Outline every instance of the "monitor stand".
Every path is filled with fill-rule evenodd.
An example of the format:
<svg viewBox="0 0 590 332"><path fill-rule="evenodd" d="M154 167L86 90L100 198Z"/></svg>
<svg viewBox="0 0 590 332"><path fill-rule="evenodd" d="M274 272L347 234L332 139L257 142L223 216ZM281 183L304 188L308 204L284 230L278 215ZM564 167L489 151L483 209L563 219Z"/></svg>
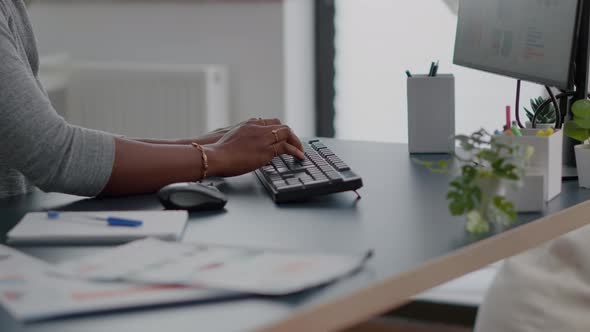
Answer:
<svg viewBox="0 0 590 332"><path fill-rule="evenodd" d="M562 170L562 180L576 180L578 176L577 171L575 155L575 151L574 146L580 143L563 134L562 155L562 161L563 165ZM563 109L569 110L569 100L566 98L564 98L560 106ZM566 117L566 121L570 120L571 116L571 112L568 112L568 115Z"/></svg>
<svg viewBox="0 0 590 332"><path fill-rule="evenodd" d="M573 80L569 87L575 89L575 95L569 103L566 98L559 107L566 110L565 122L571 119L571 106L575 101L588 98L589 59L590 52L589 48L590 36L590 0L580 0L579 5L579 14L576 35L576 40L574 58L574 62L572 65L573 73ZM562 179L577 179L577 173L574 146L580 143L564 135L563 142L563 168Z"/></svg>

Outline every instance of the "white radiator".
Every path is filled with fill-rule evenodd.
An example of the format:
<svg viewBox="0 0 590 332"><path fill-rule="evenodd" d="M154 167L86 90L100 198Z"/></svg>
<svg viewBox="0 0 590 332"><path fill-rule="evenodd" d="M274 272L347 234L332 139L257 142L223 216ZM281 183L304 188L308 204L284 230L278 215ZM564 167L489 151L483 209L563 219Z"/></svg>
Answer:
<svg viewBox="0 0 590 332"><path fill-rule="evenodd" d="M70 123L82 126L111 132L133 137L156 138L175 138L194 137L203 133L229 124L228 93L228 73L225 67L217 65L174 65L100 62L73 62L69 64L65 117Z"/></svg>

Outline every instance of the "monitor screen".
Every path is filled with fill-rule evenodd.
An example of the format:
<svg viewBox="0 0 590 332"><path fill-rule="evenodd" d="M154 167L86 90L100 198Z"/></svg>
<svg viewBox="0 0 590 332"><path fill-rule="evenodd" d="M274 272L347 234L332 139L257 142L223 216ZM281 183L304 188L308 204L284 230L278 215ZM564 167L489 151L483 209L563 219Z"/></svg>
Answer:
<svg viewBox="0 0 590 332"><path fill-rule="evenodd" d="M461 0L460 4L454 58L454 63L459 65L565 89L570 85L570 72L576 28L578 0Z"/></svg>

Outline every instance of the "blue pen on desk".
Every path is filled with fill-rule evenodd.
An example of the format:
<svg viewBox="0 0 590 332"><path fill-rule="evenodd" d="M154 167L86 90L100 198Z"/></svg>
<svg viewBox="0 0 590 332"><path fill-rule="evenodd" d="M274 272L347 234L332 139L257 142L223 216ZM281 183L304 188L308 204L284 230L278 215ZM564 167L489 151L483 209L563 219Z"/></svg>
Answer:
<svg viewBox="0 0 590 332"><path fill-rule="evenodd" d="M76 217L80 217L93 220L104 222L109 226L130 227L137 227L142 225L143 223L142 221L124 218L110 216L108 217L103 217L92 215L76 215ZM48 219L57 220L61 218L61 213L57 211L48 211L47 214Z"/></svg>

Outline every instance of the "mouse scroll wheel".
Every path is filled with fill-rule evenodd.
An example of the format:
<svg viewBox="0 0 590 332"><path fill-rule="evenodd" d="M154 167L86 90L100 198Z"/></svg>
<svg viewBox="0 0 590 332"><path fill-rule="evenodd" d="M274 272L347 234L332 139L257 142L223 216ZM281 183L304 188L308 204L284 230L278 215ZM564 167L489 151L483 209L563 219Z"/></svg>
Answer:
<svg viewBox="0 0 590 332"><path fill-rule="evenodd" d="M184 207L188 208L194 206L194 205L199 202L195 202L200 198L196 197L194 193L182 192L177 192L179 193L174 193L170 195L170 200L174 202L177 206Z"/></svg>

